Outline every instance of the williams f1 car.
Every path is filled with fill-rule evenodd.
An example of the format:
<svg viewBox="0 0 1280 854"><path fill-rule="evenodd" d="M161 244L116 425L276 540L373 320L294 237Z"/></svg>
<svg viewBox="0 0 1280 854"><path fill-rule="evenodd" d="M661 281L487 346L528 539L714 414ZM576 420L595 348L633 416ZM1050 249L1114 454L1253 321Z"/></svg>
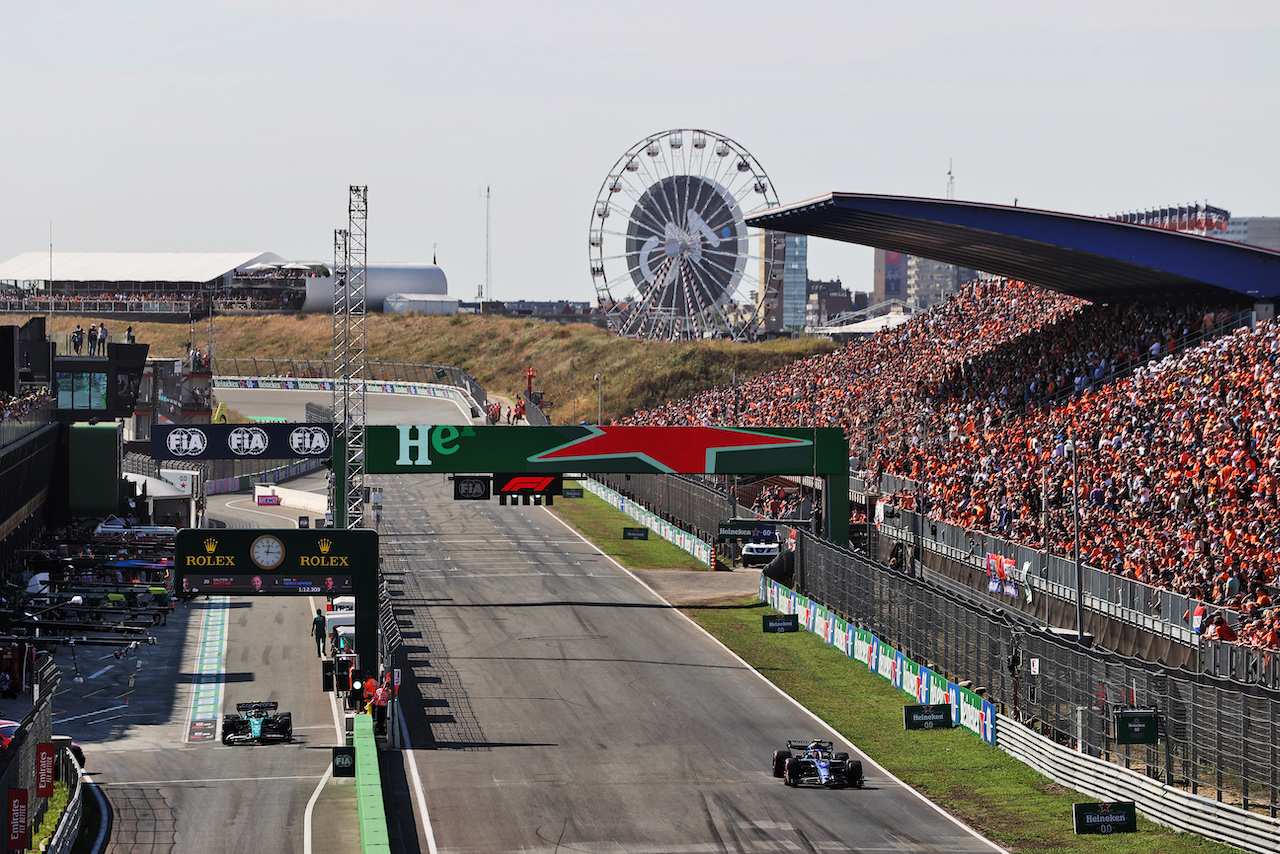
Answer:
<svg viewBox="0 0 1280 854"><path fill-rule="evenodd" d="M221 743L231 745L245 743L292 742L292 727L291 712L278 712L278 702L251 702L236 704L237 715L223 715Z"/></svg>
<svg viewBox="0 0 1280 854"><path fill-rule="evenodd" d="M848 786L863 787L864 777L861 760L850 759L848 752L833 752L833 742L815 739L808 741L788 741L786 749L774 751L772 769L774 777L782 778L786 786L815 785L831 788L842 788Z"/></svg>

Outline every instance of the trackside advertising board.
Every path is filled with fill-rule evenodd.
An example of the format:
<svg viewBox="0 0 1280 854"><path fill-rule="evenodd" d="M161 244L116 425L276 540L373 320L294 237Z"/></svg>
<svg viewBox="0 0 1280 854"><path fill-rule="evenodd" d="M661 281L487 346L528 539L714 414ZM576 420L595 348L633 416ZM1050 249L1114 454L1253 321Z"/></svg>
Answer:
<svg viewBox="0 0 1280 854"><path fill-rule="evenodd" d="M782 614L794 614L805 629L820 636L830 645L840 650L912 697L921 705L950 706L953 725L968 729L989 744L995 745L996 707L973 692L948 681L945 677L910 659L866 630L854 627L825 607L761 575L760 598Z"/></svg>

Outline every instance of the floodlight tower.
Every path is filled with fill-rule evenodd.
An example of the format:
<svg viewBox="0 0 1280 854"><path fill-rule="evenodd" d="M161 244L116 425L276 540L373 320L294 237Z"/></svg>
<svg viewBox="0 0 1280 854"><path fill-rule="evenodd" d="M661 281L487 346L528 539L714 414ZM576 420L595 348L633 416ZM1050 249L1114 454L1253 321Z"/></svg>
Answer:
<svg viewBox="0 0 1280 854"><path fill-rule="evenodd" d="M337 479L343 495L334 494L335 525L348 528L363 527L363 478L365 466L365 386L367 362L365 356L365 325L367 258L367 186L349 187L349 228L335 232L334 309L334 343L333 350L335 439L342 439L341 473Z"/></svg>

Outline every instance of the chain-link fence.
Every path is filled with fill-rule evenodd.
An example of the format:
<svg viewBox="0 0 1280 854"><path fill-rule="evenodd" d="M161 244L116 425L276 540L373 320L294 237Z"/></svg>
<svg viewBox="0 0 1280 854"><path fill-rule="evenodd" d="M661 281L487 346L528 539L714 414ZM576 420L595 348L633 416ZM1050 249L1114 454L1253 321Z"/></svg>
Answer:
<svg viewBox="0 0 1280 854"><path fill-rule="evenodd" d="M684 476L651 474L592 474L591 477L626 497L640 504L664 520L674 523L703 540L713 542L718 534L719 522L735 516L735 508L729 497L729 483L720 476L707 481Z"/></svg>
<svg viewBox="0 0 1280 854"><path fill-rule="evenodd" d="M798 540L795 589L961 685L967 683L1009 716L1062 743L1197 793L1276 816L1280 811L1280 781L1276 747L1280 742L1280 694L1257 685L1244 685L1209 675L1170 670L1160 664L1079 646L990 601L946 591L924 579L887 571L884 567L804 533ZM1157 708L1167 723L1162 743L1152 746L1116 744L1114 714L1119 708Z"/></svg>
<svg viewBox="0 0 1280 854"><path fill-rule="evenodd" d="M1014 719L1077 749L1202 795L1276 816L1280 807L1280 690L1147 662L1137 658L1081 647L996 601L943 582L942 577L908 576L803 532L798 540L795 568L795 589L901 650L907 656L979 692ZM719 523L730 511L728 482L675 476L602 474L594 478L699 536L714 536ZM1114 710L1129 707L1155 708L1165 716L1167 733L1157 746L1116 744Z"/></svg>
<svg viewBox="0 0 1280 854"><path fill-rule="evenodd" d="M37 797L37 745L52 741L50 706L60 681L60 674L51 657L42 653L35 661L29 675L34 702L7 744L0 759L0 788L11 792L15 789L26 789L28 796L28 817L32 827L38 827L47 808L48 798Z"/></svg>

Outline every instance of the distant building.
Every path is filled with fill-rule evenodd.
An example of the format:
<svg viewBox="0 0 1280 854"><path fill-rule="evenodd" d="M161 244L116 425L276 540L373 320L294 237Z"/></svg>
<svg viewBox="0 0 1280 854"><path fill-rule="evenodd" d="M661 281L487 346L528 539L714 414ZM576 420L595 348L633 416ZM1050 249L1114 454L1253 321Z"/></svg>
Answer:
<svg viewBox="0 0 1280 854"><path fill-rule="evenodd" d="M783 329L789 331L801 331L805 324L808 279L807 264L807 236L787 234L786 238L785 259L782 281L781 302L781 321Z"/></svg>
<svg viewBox="0 0 1280 854"><path fill-rule="evenodd" d="M1233 217L1227 221L1225 229L1212 235L1227 240L1280 251L1280 217Z"/></svg>
<svg viewBox="0 0 1280 854"><path fill-rule="evenodd" d="M866 307L868 294L864 292L852 294L843 287L840 278L828 281L820 280L809 280L807 286L806 327L825 323L829 318Z"/></svg>
<svg viewBox="0 0 1280 854"><path fill-rule="evenodd" d="M978 275L976 271L890 250L876 249L874 257L874 290L871 302L876 304L896 300L900 300L917 307L924 308L946 300L959 291L962 286L976 279Z"/></svg>

